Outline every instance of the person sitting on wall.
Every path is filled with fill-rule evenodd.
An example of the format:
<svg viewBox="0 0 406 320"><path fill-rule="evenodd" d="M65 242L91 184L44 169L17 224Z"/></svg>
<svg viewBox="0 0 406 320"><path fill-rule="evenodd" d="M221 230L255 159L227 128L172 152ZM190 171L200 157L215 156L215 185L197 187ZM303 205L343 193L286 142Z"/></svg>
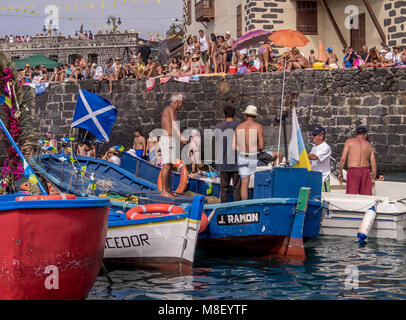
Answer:
<svg viewBox="0 0 406 320"><path fill-rule="evenodd" d="M371 48L367 57L365 61L366 63L366 67L370 67L374 68L383 67L384 65L382 61L381 57L378 52L375 46L374 48Z"/></svg>
<svg viewBox="0 0 406 320"><path fill-rule="evenodd" d="M389 47L386 46L381 50L380 55L381 59L384 66L389 67L394 65L394 56L392 52L390 51Z"/></svg>
<svg viewBox="0 0 406 320"><path fill-rule="evenodd" d="M338 59L336 55L333 51L333 48L329 47L327 51L328 52L327 55L325 67L331 68L335 68L335 69L339 68L338 63Z"/></svg>
<svg viewBox="0 0 406 320"><path fill-rule="evenodd" d="M201 73L201 67L200 58L198 54L194 54L192 57L191 72L192 75L197 75Z"/></svg>
<svg viewBox="0 0 406 320"><path fill-rule="evenodd" d="M348 47L347 52L347 53L344 58L343 65L344 68L351 68L355 65L354 64L355 59L357 59L356 55L355 55L352 47Z"/></svg>
<svg viewBox="0 0 406 320"><path fill-rule="evenodd" d="M292 56L287 62L286 71L290 71L293 69L302 69L309 68L310 66L309 62L304 56L300 54L299 49L296 48L292 50Z"/></svg>
<svg viewBox="0 0 406 320"><path fill-rule="evenodd" d="M316 58L314 49L311 49L310 52L309 58L308 58L310 66L314 66L312 65L317 62L317 58Z"/></svg>

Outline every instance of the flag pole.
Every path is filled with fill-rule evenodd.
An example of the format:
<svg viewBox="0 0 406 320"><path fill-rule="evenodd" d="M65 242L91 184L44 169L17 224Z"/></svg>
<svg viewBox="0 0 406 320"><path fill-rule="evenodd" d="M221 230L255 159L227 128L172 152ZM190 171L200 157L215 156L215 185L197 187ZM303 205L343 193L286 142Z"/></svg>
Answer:
<svg viewBox="0 0 406 320"><path fill-rule="evenodd" d="M0 118L0 126L3 131L9 140L19 156L22 161L23 161L24 165L24 170L25 168L25 163L35 177L38 185L44 195L47 195L47 193L44 187L39 180L35 173L32 169L28 162L25 158L23 154L18 146L14 140L5 126L2 120Z"/></svg>
<svg viewBox="0 0 406 320"><path fill-rule="evenodd" d="M285 60L283 77L282 94L281 100L280 117L279 131L278 144L278 154L277 152L278 156L280 151L281 141L282 127L283 109L284 100L285 84L286 68L288 55L284 60ZM277 166L279 166L280 165L279 160L279 156L277 158ZM285 154L287 154L287 152L285 149ZM286 161L288 160L286 157Z"/></svg>

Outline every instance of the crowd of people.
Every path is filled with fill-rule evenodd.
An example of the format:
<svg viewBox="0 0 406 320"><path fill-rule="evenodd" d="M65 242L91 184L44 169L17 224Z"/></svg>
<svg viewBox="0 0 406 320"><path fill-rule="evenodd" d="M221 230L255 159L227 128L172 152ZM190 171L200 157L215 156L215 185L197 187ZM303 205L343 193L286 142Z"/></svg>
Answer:
<svg viewBox="0 0 406 320"><path fill-rule="evenodd" d="M223 110L224 120L218 123L214 129L223 133L223 147L216 151L216 158L218 151L221 161L216 166L220 180L220 202L227 202L229 198L229 186L233 180L233 201L247 200L250 180L257 170L257 166L266 166L271 162L275 165L281 164L283 160L283 154L279 152L264 151L264 128L257 122L258 110L254 105L248 105L243 113L245 118L244 122L237 121L235 108L227 104ZM191 177L196 177L202 173L203 166L200 154L201 150L201 139L198 130L192 130L189 140L185 138L181 132L181 128L176 123L177 113L183 107L184 99L183 94L175 93L170 97L170 103L163 111L161 117L161 124L164 134L157 138L151 131L146 139L140 130L135 130L133 144L128 152L139 158L145 159L155 166L162 167L162 179L163 183L162 196L173 197L169 187L170 181L168 177L173 165L178 163L180 151L178 145L189 145L187 150L192 166ZM348 164L346 194L372 195L372 189L376 181L384 181L384 175L378 172L373 147L368 140L368 130L364 127L358 127L355 132L355 136L346 141L341 158L338 174L338 179L342 182L344 165ZM332 150L327 141L327 131L321 126L316 126L311 133L312 137L313 147L308 156L313 171L318 171L322 173L322 190L330 193L330 176L331 172L330 161ZM93 157L97 157L95 144L90 141L79 141L75 154ZM118 148L110 148L102 158L117 165L121 164ZM48 131L46 145L58 149L56 141L52 133ZM68 148L68 144L63 143L62 150L64 154L71 154L72 150ZM234 139L228 139L224 132L233 132ZM50 149L45 148L46 153Z"/></svg>
<svg viewBox="0 0 406 320"><path fill-rule="evenodd" d="M406 66L406 47L402 50L397 45L391 49L385 45L380 52L374 47L368 50L368 46L363 46L359 52L349 47L341 64L332 47L328 48L327 53L324 58L316 57L315 51L311 50L308 58L297 48L292 48L278 57L274 54L270 41L266 40L260 43L256 55L252 52L249 56L247 49L233 51L234 40L228 30L225 35L216 35L212 33L209 38L201 29L198 36L189 36L185 42L183 55L172 57L169 66L151 58L151 50L143 41L139 42L138 52L127 61L120 58L111 58L103 65L86 61L82 56L78 55L73 64L65 64L54 68L53 72L48 70L43 66L34 66L26 65L24 69L20 71L20 80L24 82L56 82L86 80L107 81L109 85L110 93L112 93L113 82L124 79L146 79L160 77L168 77L175 78L193 76L202 74L263 72L304 69L341 68L369 68ZM7 37L9 42L17 41L27 41L30 37L16 37L12 36ZM90 33L85 32L82 36L89 39L94 36Z"/></svg>

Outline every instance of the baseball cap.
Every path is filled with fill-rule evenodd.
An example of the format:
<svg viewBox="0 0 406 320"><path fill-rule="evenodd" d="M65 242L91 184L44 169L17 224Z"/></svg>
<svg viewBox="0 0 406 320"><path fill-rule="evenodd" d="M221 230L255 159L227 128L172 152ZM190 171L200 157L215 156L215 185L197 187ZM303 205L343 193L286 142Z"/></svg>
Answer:
<svg viewBox="0 0 406 320"><path fill-rule="evenodd" d="M333 50L334 49L330 47L326 50L329 52L332 52Z"/></svg>
<svg viewBox="0 0 406 320"><path fill-rule="evenodd" d="M326 135L326 130L321 126L316 126L313 130L312 134L315 135L322 134Z"/></svg>
<svg viewBox="0 0 406 320"><path fill-rule="evenodd" d="M367 134L368 132L366 128L364 127L358 127L356 131L357 136L359 134Z"/></svg>

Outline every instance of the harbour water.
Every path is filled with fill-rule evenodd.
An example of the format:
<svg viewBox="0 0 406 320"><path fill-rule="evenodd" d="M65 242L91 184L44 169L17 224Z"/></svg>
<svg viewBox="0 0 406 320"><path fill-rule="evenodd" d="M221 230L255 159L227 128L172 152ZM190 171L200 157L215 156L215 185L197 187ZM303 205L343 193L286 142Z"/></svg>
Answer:
<svg viewBox="0 0 406 320"><path fill-rule="evenodd" d="M207 300L220 299L269 300L356 299L406 299L406 241L398 241L386 239L370 239L364 247L360 247L356 238L344 237L323 236L306 244L307 259L303 262L274 259L263 261L226 257L215 257L204 252L197 251L195 267L192 275L185 276L160 272L150 272L138 270L114 270L109 273L115 285L109 285L105 277L99 276L87 299L140 299L181 300L202 299Z"/></svg>
<svg viewBox="0 0 406 320"><path fill-rule="evenodd" d="M399 241L388 239L369 239L366 245L360 246L354 233L354 237L322 236L305 243L307 259L303 261L290 261L282 259L258 260L236 257L220 257L206 251L197 251L192 275L182 275L170 273L138 270L111 270L110 275L114 283L110 285L104 276L99 276L88 296L88 300L106 299L111 300L142 300L146 299L169 300L317 300L332 300L401 300L406 299L406 241ZM406 174L385 174L386 180L393 181L406 182Z"/></svg>

